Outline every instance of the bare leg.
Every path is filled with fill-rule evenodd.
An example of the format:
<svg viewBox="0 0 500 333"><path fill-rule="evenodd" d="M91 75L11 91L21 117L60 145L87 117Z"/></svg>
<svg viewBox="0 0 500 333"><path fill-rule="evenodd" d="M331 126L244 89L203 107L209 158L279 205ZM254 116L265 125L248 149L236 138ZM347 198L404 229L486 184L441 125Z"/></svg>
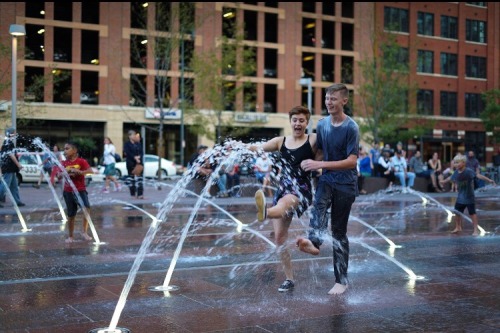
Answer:
<svg viewBox="0 0 500 333"><path fill-rule="evenodd" d="M473 230L474 230L472 234L474 236L479 236L480 234L478 226L478 221L477 214L474 214L470 215L470 216L473 223Z"/></svg>
<svg viewBox="0 0 500 333"><path fill-rule="evenodd" d="M288 230L292 219L292 215L282 219L273 219L273 225L275 233L275 243L277 247L277 251L279 255L284 271L286 279L293 281L294 280L291 260L291 256L286 246L286 244L288 237Z"/></svg>
<svg viewBox="0 0 500 333"><path fill-rule="evenodd" d="M339 283L335 283L335 284L332 289L328 292L328 294L333 295L343 294L347 289L348 287L348 285L344 285Z"/></svg>
<svg viewBox="0 0 500 333"><path fill-rule="evenodd" d="M88 232L88 226L89 224L87 219L85 215L84 214L83 221L83 225L82 232L81 234L84 240L88 241L92 240L92 237L89 236L87 232ZM90 208L85 208L87 209L87 213L90 214Z"/></svg>
<svg viewBox="0 0 500 333"><path fill-rule="evenodd" d="M455 225L455 229L450 233L457 233L462 231L462 219L460 215L457 215L455 219L456 227Z"/></svg>
<svg viewBox="0 0 500 333"><path fill-rule="evenodd" d="M71 217L68 217L68 229L69 237L64 241L67 243L72 243L74 240L74 234L75 220L75 216Z"/></svg>

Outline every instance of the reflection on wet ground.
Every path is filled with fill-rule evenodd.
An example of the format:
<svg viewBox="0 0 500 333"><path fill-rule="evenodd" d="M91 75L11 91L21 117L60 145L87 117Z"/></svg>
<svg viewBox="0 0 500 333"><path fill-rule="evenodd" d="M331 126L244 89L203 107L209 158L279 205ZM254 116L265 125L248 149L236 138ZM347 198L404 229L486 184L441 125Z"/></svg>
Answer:
<svg viewBox="0 0 500 333"><path fill-rule="evenodd" d="M453 236L446 209L453 209L456 193L433 194L434 202L417 194L377 194L358 197L353 207L348 233L351 241L349 271L350 287L347 293L339 297L326 294L334 282L330 244L325 244L319 257L311 257L296 250L293 240L307 230L307 215L293 221L289 241L294 266L296 287L292 292L280 293L276 290L285 278L272 246L262 238L272 239L272 224L257 222L252 198L213 199L223 210L204 202L197 213L185 241L170 283L180 288L170 293L149 291L150 287L162 284L180 236L197 200L191 197L180 198L162 223L141 265L118 323L133 332L432 332L500 332L500 244L498 234L500 223L500 197L498 188L489 188L477 194L478 222L487 234L473 238L471 222L464 221L464 232ZM169 192L146 189L146 200L132 202L137 208L114 202L100 192L98 187L89 187L92 206L91 217L103 245L81 241L68 245L64 243L67 231L56 205L47 198L35 200L22 213L31 232L23 232L14 210L0 210L0 332L84 332L108 326L127 277L152 220L143 210L155 217ZM111 193L112 198L127 201L126 193ZM402 267L409 269L422 279L412 280ZM392 249L379 233L399 246ZM238 229L235 219L247 225L249 229ZM81 222L77 218L77 231Z"/></svg>

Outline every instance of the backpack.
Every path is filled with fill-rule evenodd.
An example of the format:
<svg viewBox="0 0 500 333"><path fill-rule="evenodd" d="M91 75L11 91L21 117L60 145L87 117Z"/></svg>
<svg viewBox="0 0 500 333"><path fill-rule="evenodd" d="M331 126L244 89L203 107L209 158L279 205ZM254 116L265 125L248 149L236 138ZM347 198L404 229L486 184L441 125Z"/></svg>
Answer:
<svg viewBox="0 0 500 333"><path fill-rule="evenodd" d="M115 153L114 156L116 162L121 162L122 160L121 156L119 154Z"/></svg>

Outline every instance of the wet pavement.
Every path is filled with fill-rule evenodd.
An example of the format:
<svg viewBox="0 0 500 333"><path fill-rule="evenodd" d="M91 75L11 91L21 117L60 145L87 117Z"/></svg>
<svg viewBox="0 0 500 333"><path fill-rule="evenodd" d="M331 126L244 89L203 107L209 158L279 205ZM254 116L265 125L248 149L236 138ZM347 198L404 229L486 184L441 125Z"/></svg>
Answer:
<svg viewBox="0 0 500 333"><path fill-rule="evenodd" d="M101 184L89 185L90 215L100 243L80 241L66 245L67 229L57 202L47 186L37 190L23 183L19 192L26 206L19 210L29 231L24 231L17 213L8 200L0 210L0 332L95 332L117 327L129 332L263 332L500 332L500 187L490 187L476 195L479 224L486 234L472 237L472 224L466 219L462 234L450 234L449 211L453 207L456 193L423 194L379 193L358 197L352 209L348 233L350 239L349 288L343 296L333 296L326 294L334 283L330 243L324 244L318 257L298 252L293 241L307 229L307 216L294 220L290 230L289 243L295 272L295 289L281 294L277 289L285 278L272 246L271 223L257 223L252 197L215 199L200 201L188 192L183 192L171 181L158 188L151 184L147 185L144 200L130 197L126 190L103 195ZM153 289L165 285L168 271L172 271L168 286L179 290L159 291ZM76 230L80 230L82 213L78 214ZM156 225L155 217L163 217Z"/></svg>

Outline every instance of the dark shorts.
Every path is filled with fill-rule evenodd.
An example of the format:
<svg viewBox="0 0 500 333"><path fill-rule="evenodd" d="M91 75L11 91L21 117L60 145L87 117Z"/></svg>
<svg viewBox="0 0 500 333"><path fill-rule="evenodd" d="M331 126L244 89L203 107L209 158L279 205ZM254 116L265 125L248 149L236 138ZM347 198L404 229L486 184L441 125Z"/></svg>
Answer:
<svg viewBox="0 0 500 333"><path fill-rule="evenodd" d="M460 212L460 213L464 213L465 209L466 207L470 216L476 214L475 205L474 203L470 204L464 204L456 203L454 209Z"/></svg>
<svg viewBox="0 0 500 333"><path fill-rule="evenodd" d="M71 192L63 192L63 197L66 204L68 217L72 217L76 216L78 208L80 205L80 203L75 193ZM86 208L90 208L87 191L78 191L79 195L83 203L83 204Z"/></svg>
<svg viewBox="0 0 500 333"><path fill-rule="evenodd" d="M281 179L278 190L275 194L273 201L273 206L283 197L288 194L292 194L299 198L300 202L298 206L295 211L299 218L308 208L312 203L312 189L311 182L305 182L295 183L288 179Z"/></svg>

